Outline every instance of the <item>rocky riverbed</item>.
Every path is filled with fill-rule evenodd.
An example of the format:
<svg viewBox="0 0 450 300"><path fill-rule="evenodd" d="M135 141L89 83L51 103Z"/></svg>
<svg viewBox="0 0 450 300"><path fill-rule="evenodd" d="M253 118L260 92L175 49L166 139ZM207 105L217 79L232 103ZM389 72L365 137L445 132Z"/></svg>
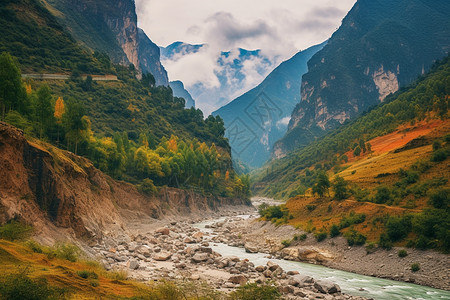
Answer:
<svg viewBox="0 0 450 300"><path fill-rule="evenodd" d="M287 272L274 262L269 261L264 265L255 265L248 260L233 256L227 258L212 250L211 245L223 241L232 243L234 239L230 235L239 234L235 230L242 218L232 217L239 213L236 211L222 212L222 220L212 225L217 231L204 232L192 225L202 219L187 221L169 221L156 223L161 227L138 233L135 235L110 238L92 247L93 254L100 259L107 269L125 269L131 278L142 281L152 281L165 279L174 280L181 280L204 281L218 290L226 292L232 291L241 285L250 282L262 283L271 282L276 285L286 299L364 299L364 298L343 294L338 284L325 280L318 280L295 271ZM254 215L255 210L251 210Z"/></svg>

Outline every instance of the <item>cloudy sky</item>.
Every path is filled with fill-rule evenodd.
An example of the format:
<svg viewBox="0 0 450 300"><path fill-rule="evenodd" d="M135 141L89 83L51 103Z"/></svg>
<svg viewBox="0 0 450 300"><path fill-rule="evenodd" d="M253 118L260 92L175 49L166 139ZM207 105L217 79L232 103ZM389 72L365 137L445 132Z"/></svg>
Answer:
<svg viewBox="0 0 450 300"><path fill-rule="evenodd" d="M225 1L203 0L136 0L139 26L143 29L154 42L160 46L166 46L176 41L181 41L193 44L208 44L207 50L175 61L169 61L163 62L169 73L170 80L182 80L188 88L200 82L212 90L217 90L218 82L214 75L219 71L216 62L220 52L241 48L250 50L261 49L263 55L274 63L263 75L247 67L247 80L238 90L229 95L222 95L231 98L255 86L280 62L292 56L299 51L326 40L340 25L343 18L357 0L313 0L229 0ZM201 100L197 105L207 114L224 103L207 103ZM252 65L258 65L256 60Z"/></svg>

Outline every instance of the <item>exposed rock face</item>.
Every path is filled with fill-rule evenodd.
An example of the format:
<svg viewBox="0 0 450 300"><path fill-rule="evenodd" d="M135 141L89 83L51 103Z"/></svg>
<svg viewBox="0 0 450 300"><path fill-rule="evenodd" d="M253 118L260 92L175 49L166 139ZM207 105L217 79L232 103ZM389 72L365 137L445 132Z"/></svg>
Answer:
<svg viewBox="0 0 450 300"><path fill-rule="evenodd" d="M155 44L149 38L142 29L138 28L138 36L139 40L138 45L138 55L140 66L142 73L150 73L154 76L155 80L157 86L163 85L164 86L168 86L169 84L167 72L161 63L160 58L160 48Z"/></svg>
<svg viewBox="0 0 450 300"><path fill-rule="evenodd" d="M175 97L180 97L185 99L185 107L188 108L195 107L195 101L190 94L185 88L183 83L180 81L172 81L169 83Z"/></svg>
<svg viewBox="0 0 450 300"><path fill-rule="evenodd" d="M274 146L274 156L278 158L293 150L304 146L327 131L362 113L372 106L380 103L391 93L395 92L402 86L409 84L431 67L434 61L445 56L450 48L450 37L447 32L450 25L450 2L444 0L430 1L419 1L359 0L344 19L341 26L332 36L325 47L311 58L308 64L308 72L302 77L301 100L292 113L287 135Z"/></svg>
<svg viewBox="0 0 450 300"><path fill-rule="evenodd" d="M37 235L43 237L42 241L50 243L56 239L65 239L69 237L76 237L88 240L100 240L105 233L119 235L127 231L126 224L131 220L142 220L174 215L188 215L195 212L213 210L224 204L244 204L238 199L213 198L196 194L191 192L172 188L161 189L160 195L152 198L141 195L133 185L113 180L94 167L91 162L70 152L60 150L46 144L28 142L21 131L0 121L0 173L3 177L0 181L0 225L14 218L18 218L32 224L37 230ZM138 247L135 251L145 256L149 255L148 249ZM162 234L167 233L168 228L164 228Z"/></svg>
<svg viewBox="0 0 450 300"><path fill-rule="evenodd" d="M132 0L114 0L110 1L102 0L97 1L83 0L72 0L66 1L50 0L47 2L60 13L54 15L59 18L59 21L65 25L74 37L76 39L93 50L107 53L111 58L113 62L128 66L129 64L133 64L135 68L143 73L150 73L155 77L156 85L168 85L168 78L167 73L160 61L160 48L152 42L142 30L137 27L137 17L135 7L135 2Z"/></svg>

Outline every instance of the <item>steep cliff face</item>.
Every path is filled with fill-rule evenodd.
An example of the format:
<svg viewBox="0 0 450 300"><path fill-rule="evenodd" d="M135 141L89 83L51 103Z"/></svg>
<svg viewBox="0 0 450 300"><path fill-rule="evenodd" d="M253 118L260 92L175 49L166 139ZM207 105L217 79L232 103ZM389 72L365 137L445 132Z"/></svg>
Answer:
<svg viewBox="0 0 450 300"><path fill-rule="evenodd" d="M138 36L139 40L138 47L138 55L140 66L141 71L144 73L151 73L155 77L156 85L160 86L161 85L168 86L169 84L167 72L161 63L160 58L160 48L155 44L151 41L142 29L138 28Z"/></svg>
<svg viewBox="0 0 450 300"><path fill-rule="evenodd" d="M113 0L109 1L103 0L94 1L90 0L47 0L51 10L61 23L65 25L76 40L84 44L91 49L107 53L115 63L126 65L133 64L135 68L145 73L151 72L156 80L156 85L168 85L167 73L161 64L159 48L152 42L142 30L137 27L137 17L135 7L135 2L132 0Z"/></svg>
<svg viewBox="0 0 450 300"><path fill-rule="evenodd" d="M370 107L381 102L390 94L411 82L430 68L434 61L445 56L450 48L450 37L448 30L450 26L450 2L442 0L415 0L411 1L367 0L359 0L345 18L340 28L333 35L325 48L312 57L308 64L309 70L302 78L301 101L293 111L288 133L275 147L275 153L279 157L292 150L305 145L328 130L365 111Z"/></svg>
<svg viewBox="0 0 450 300"><path fill-rule="evenodd" d="M244 204L240 199L225 199L201 195L186 191L172 188L162 189L157 197L146 196L139 193L134 186L123 182L118 182L105 175L93 166L88 160L44 143L27 141L21 131L0 121L0 173L3 177L0 181L0 225L14 218L33 224L37 234L50 241L65 233L72 237L88 240L99 240L108 232L114 231L118 233L127 231L127 222L149 222L153 219L169 215L184 215L200 211L213 210L222 205L229 204Z"/></svg>
<svg viewBox="0 0 450 300"><path fill-rule="evenodd" d="M180 81L170 81L170 86L173 91L173 95L176 97L180 97L184 99L185 99L185 107L188 108L194 107L195 109L195 101L190 94L185 88L183 83Z"/></svg>

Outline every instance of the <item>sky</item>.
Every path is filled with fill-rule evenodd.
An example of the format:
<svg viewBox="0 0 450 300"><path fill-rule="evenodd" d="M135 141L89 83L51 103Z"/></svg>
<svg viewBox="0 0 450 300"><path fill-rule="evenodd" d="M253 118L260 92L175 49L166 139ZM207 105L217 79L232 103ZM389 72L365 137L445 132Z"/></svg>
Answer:
<svg viewBox="0 0 450 300"><path fill-rule="evenodd" d="M329 38L340 25L342 20L357 0L277 0L228 0L224 1L206 0L136 0L138 19L138 26L142 28L153 42L160 46L166 46L176 41L180 41L192 44L209 44L198 53L162 62L169 74L169 80L182 80L188 90L201 83L205 88L203 95L217 92L219 83L215 74L221 71L216 63L221 52L242 48L250 50L261 49L261 54L272 62L263 72L255 72L261 59L247 62L244 72L245 82L239 85L228 94L220 95L211 95L212 100L208 101L206 96L197 101L197 107L201 108L206 115L220 106L259 84L278 64L294 55L299 51L320 43Z"/></svg>

